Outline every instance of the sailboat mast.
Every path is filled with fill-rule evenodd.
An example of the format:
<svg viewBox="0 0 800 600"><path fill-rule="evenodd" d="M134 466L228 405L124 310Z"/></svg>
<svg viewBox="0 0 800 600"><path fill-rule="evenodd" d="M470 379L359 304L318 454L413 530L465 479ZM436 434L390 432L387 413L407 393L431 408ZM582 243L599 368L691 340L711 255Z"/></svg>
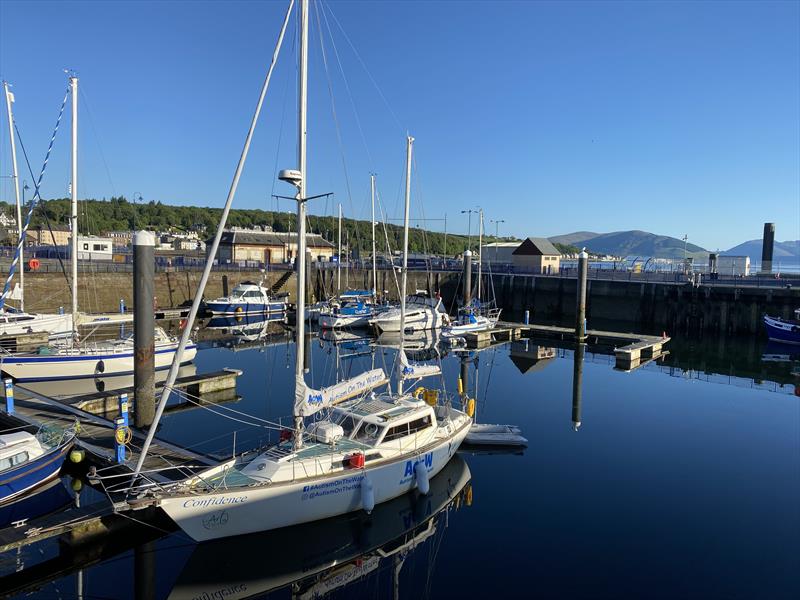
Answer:
<svg viewBox="0 0 800 600"><path fill-rule="evenodd" d="M77 261L78 239L78 222L77 193L78 188L77 163L78 142L77 138L78 116L78 78L73 75L69 77L72 99L72 124L71 143L72 147L71 158L71 212L70 216L71 236L71 270L72 274L71 285L73 336L77 333L78 315L78 293L77 289L78 265Z"/></svg>
<svg viewBox="0 0 800 600"><path fill-rule="evenodd" d="M254 132L272 76L294 5L294 0L290 0L266 77L262 85L260 94L228 194L217 231L208 252L208 258L202 274L174 356L173 361L162 389L161 395L152 424L149 429L138 459L132 481L138 480L149 449L170 396L182 361L182 356L191 334L214 262L218 252L221 239L248 154Z"/></svg>
<svg viewBox="0 0 800 600"><path fill-rule="evenodd" d="M14 184L15 198L18 229L18 242L21 237L23 226L21 208L17 161L15 138L13 124L13 119L12 104L14 100L13 94L10 92L8 82L3 82L4 87L8 119L12 164L12 176ZM23 266L19 271L20 287L22 291L22 295L20 301L20 310L24 311L24 262L22 249L20 246L19 253L19 261Z"/></svg>
<svg viewBox="0 0 800 600"><path fill-rule="evenodd" d="M340 203L338 206L338 243L337 266L337 293L341 291L341 267L342 245L342 207Z"/></svg>
<svg viewBox="0 0 800 600"><path fill-rule="evenodd" d="M377 300L377 269L376 246L375 230L376 226L375 217L375 175L372 173L370 177L371 181L371 214L372 246L372 261L373 283L373 294Z"/></svg>
<svg viewBox="0 0 800 600"><path fill-rule="evenodd" d="M300 385L304 378L305 329L305 284L306 262L306 208L305 204L307 185L306 159L307 125L307 79L308 57L308 0L301 0L299 13L300 23L300 39L298 101L299 105L298 116L298 167L301 177L297 190L298 244L297 293L296 336L296 385ZM295 438L294 443L296 450L302 446L302 417L295 417Z"/></svg>
<svg viewBox="0 0 800 600"><path fill-rule="evenodd" d="M407 154L404 221L403 254L401 285L401 293L400 302L401 306L400 325L400 346L399 351L401 354L404 350L405 315L406 309L408 247L409 243L409 222L411 179L412 150L414 138L407 135ZM398 393L403 394L403 382L402 377L398 379Z"/></svg>
<svg viewBox="0 0 800 600"><path fill-rule="evenodd" d="M479 235L478 258L478 271L477 294L477 299L479 303L481 299L482 271L482 239L484 227L484 216L483 209L479 208Z"/></svg>

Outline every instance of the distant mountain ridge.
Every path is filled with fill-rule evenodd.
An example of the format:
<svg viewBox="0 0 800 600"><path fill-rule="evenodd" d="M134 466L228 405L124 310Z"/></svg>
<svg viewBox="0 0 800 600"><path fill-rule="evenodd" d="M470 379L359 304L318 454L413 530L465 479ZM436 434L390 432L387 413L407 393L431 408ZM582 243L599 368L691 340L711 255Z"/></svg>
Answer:
<svg viewBox="0 0 800 600"><path fill-rule="evenodd" d="M673 237L655 234L639 230L631 230L599 234L592 232L575 232L548 238L551 242L585 247L592 252L617 256L643 256L665 258L684 258L684 241ZM696 244L688 243L685 246L687 256L698 258L705 257L709 252Z"/></svg>
<svg viewBox="0 0 800 600"><path fill-rule="evenodd" d="M722 255L749 256L752 261L760 262L763 242L761 238L747 241L721 253ZM773 253L773 262L783 259L793 262L800 262L800 240L793 241L775 242Z"/></svg>

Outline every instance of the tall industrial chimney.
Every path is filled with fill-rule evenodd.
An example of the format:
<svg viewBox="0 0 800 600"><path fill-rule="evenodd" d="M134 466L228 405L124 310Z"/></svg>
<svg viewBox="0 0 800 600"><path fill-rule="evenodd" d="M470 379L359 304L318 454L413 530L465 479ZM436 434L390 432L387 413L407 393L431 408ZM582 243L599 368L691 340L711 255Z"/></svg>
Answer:
<svg viewBox="0 0 800 600"><path fill-rule="evenodd" d="M764 226L763 241L761 263L761 273L772 273L772 264L774 243L775 231L775 223L765 223Z"/></svg>

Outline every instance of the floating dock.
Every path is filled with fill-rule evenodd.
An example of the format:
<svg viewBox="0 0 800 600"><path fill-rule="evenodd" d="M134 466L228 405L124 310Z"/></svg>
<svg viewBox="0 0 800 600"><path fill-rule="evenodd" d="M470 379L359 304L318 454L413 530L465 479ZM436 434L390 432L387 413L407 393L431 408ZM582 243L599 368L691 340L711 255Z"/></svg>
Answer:
<svg viewBox="0 0 800 600"><path fill-rule="evenodd" d="M651 360L659 358L664 352L664 345L671 339L667 336L656 336L633 333L625 333L597 330L587 330L585 343L598 346L610 347L616 359L615 369L631 371ZM495 328L478 332L470 332L463 335L468 347L479 349L523 338L533 338L575 342L575 329L566 327L508 322L498 322Z"/></svg>

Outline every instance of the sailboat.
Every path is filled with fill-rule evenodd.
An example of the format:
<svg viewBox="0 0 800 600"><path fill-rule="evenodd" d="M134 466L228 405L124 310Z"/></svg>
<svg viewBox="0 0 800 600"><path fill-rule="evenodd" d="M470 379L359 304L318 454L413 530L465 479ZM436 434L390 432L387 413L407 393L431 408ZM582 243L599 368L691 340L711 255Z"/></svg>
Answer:
<svg viewBox="0 0 800 600"><path fill-rule="evenodd" d="M431 404L402 391L407 371L398 372L398 393L374 391L389 382L383 369L374 369L324 389L310 389L304 380L305 326L305 260L298 260L296 369L295 373L294 428L281 433L282 441L274 446L235 457L192 478L167 486L148 481L141 468L169 395L165 391L140 454L133 482L143 476L144 483L130 488L128 503L133 508L156 504L186 533L197 542L268 530L315 521L360 510L370 513L377 505L416 489L424 495L430 490L430 479L443 469L457 451L472 423L471 417L447 404ZM298 153L299 170L280 171L279 178L295 185L298 205L298 257L306 255L306 128L308 25L308 0L300 0ZM238 181L270 76L294 2L290 3L276 50L233 182ZM412 137L407 139L407 169L404 234L403 289L406 285ZM235 190L232 186L209 256L213 257ZM196 298L189 315L189 327L199 306ZM200 283L202 289L211 267L208 263ZM305 419L316 418L306 428Z"/></svg>
<svg viewBox="0 0 800 600"><path fill-rule="evenodd" d="M70 254L73 334L68 340L58 340L40 348L37 352L3 355L0 361L0 371L18 382L31 381L42 381L128 374L133 372L134 358L134 344L133 335L120 339L77 344L76 326L79 320L77 293L77 234L78 228L77 215L77 120L78 78L71 74L69 78L72 98L72 131L71 232L71 250ZM162 369L171 366L178 346L178 339L168 335L161 327L155 327L155 369ZM135 234L141 237L139 244L155 244L152 233L142 231ZM190 362L196 354L196 345L190 344L182 358L184 363Z"/></svg>
<svg viewBox="0 0 800 600"><path fill-rule="evenodd" d="M482 276L482 256L479 256L478 265L477 290L476 297L467 304L459 308L457 316L444 330L443 335L447 337L457 336L470 332L483 331L494 328L499 320L501 309L496 307L494 303L484 305L481 300ZM484 217L483 209L479 209L479 248L482 252L483 222ZM471 252L465 252L465 260L471 260Z"/></svg>
<svg viewBox="0 0 800 600"><path fill-rule="evenodd" d="M73 329L72 314L35 314L24 312L24 266L19 273L20 282L10 295L10 299L19 300L20 306L18 310L4 304L0 310L0 336L15 335L26 333L48 333L50 337L71 336ZM14 94L10 91L8 82L4 81L3 85L6 104L11 154L12 170L12 178L14 187L18 230L18 243L22 236L23 228L16 149L16 142L14 134L13 105L15 101ZM24 264L22 244L19 244L17 259L20 265Z"/></svg>
<svg viewBox="0 0 800 600"><path fill-rule="evenodd" d="M387 310L386 306L377 303L377 272L375 230L375 177L373 173L370 178L371 183L372 229L372 290L348 290L339 295L338 299L329 302L327 307L320 310L318 319L321 329L333 329L347 327L368 327L374 318ZM340 204L339 219L339 257L341 257L341 221L342 217ZM340 262L337 266L337 288L340 287L340 273L341 267Z"/></svg>

